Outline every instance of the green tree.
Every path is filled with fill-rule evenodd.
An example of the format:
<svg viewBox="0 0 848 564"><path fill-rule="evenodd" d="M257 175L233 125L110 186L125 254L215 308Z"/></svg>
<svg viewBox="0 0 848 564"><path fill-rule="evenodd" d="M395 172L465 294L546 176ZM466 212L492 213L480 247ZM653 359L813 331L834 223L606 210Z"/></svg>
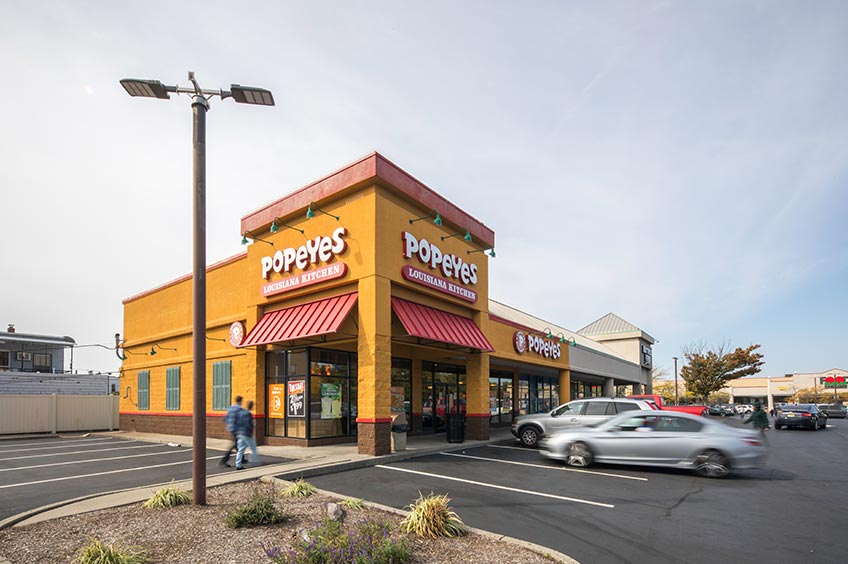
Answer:
<svg viewBox="0 0 848 564"><path fill-rule="evenodd" d="M686 387L695 397L706 401L710 394L717 392L726 386L727 382L734 379L755 374L759 372L763 363L763 355L755 351L760 348L760 344L754 344L746 348L737 348L731 352L728 342L724 342L719 346L713 349L708 348L703 342L697 342L684 347L683 352L686 364L681 371L681 375L686 383Z"/></svg>

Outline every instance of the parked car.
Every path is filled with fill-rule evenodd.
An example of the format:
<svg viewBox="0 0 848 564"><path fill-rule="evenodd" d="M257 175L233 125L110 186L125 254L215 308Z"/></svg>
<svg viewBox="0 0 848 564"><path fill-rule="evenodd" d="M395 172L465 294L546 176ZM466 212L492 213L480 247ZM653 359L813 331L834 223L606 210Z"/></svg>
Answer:
<svg viewBox="0 0 848 564"><path fill-rule="evenodd" d="M749 404L735 404L735 410L737 414L742 415L748 414L753 412L753 406Z"/></svg>
<svg viewBox="0 0 848 564"><path fill-rule="evenodd" d="M818 408L829 418L845 418L848 413L848 409L841 404L818 404Z"/></svg>
<svg viewBox="0 0 848 564"><path fill-rule="evenodd" d="M723 417L735 415L735 412L731 406L727 405L716 404L714 405L708 406L708 412L710 416L719 416Z"/></svg>
<svg viewBox="0 0 848 564"><path fill-rule="evenodd" d="M708 410L707 406L699 405L670 405L664 404L661 396L653 394L641 394L639 395L635 395L627 396L628 398L652 401L661 410L676 411L695 414L696 415L708 415Z"/></svg>
<svg viewBox="0 0 848 564"><path fill-rule="evenodd" d="M572 401L557 407L553 411L537 414L519 416L512 422L511 431L521 442L525 446L531 447L535 446L541 437L564 428L595 424L623 412L640 410L649 411L655 410L646 402L639 400L619 398L588 398Z"/></svg>
<svg viewBox="0 0 848 564"><path fill-rule="evenodd" d="M808 428L814 431L827 426L827 415L823 412L814 404L788 404L779 408L774 423L774 428L777 430L787 427L795 427Z"/></svg>
<svg viewBox="0 0 848 564"><path fill-rule="evenodd" d="M564 461L567 465L585 467L597 462L605 463L686 468L706 477L724 477L733 469L759 468L764 462L768 450L757 432L739 429L695 415L678 412L641 412L621 414L590 427L559 430L550 436L542 438L539 443L540 452L549 458Z"/></svg>

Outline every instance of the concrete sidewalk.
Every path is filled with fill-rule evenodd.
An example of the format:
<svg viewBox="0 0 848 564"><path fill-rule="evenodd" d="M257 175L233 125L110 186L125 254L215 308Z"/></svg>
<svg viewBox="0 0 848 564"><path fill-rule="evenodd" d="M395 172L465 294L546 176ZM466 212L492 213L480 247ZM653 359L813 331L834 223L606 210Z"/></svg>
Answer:
<svg viewBox="0 0 848 564"><path fill-rule="evenodd" d="M291 480L381 464L443 452L457 451L482 445L514 439L508 428L491 429L489 440L482 441L466 441L462 443L448 443L444 434L421 436L407 438L407 449L382 456L359 455L356 443L315 447L277 446L261 445L258 450L262 456L286 458L287 462L253 467L207 476L208 487L272 476L285 480ZM156 484L149 486L87 496L34 509L6 519L0 522L0 530L12 526L23 526L47 520L145 501L166 484ZM120 431L92 433L97 435L164 444L175 443L185 446L192 446L192 437ZM208 438L206 448L223 451L232 444L227 440ZM191 479L173 483L177 487L190 490L193 484ZM209 465L217 463L208 460Z"/></svg>

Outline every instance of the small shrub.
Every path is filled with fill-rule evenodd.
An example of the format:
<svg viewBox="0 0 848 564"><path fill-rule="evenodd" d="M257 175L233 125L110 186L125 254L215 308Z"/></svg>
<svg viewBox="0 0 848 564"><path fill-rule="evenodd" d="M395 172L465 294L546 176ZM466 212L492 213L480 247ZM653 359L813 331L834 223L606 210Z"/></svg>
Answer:
<svg viewBox="0 0 848 564"><path fill-rule="evenodd" d="M251 527L284 523L292 518L276 507L276 496L272 488L268 492L256 487L247 502L237 509L227 514L227 525L231 528Z"/></svg>
<svg viewBox="0 0 848 564"><path fill-rule="evenodd" d="M450 498L443 494L437 495L431 492L426 498L419 491L419 498L412 504L404 508L410 512L401 522L401 528L404 532L413 533L421 537L433 538L442 537L455 537L465 535L466 527L460 518L449 506Z"/></svg>
<svg viewBox="0 0 848 564"><path fill-rule="evenodd" d="M80 549L74 562L78 564L143 564L150 561L145 551L142 547L127 546L123 546L116 544L107 544L91 537L89 544Z"/></svg>
<svg viewBox="0 0 848 564"><path fill-rule="evenodd" d="M338 503L343 507L350 510L361 510L365 508L364 500L356 498L348 498Z"/></svg>
<svg viewBox="0 0 848 564"><path fill-rule="evenodd" d="M148 509L169 508L179 505L191 503L192 498L189 492L175 487L172 482L172 485L164 487L158 491L149 499L142 506Z"/></svg>
<svg viewBox="0 0 848 564"><path fill-rule="evenodd" d="M282 495L289 497L308 497L312 495L316 492L316 488L311 484L302 479L298 479L283 490Z"/></svg>
<svg viewBox="0 0 848 564"><path fill-rule="evenodd" d="M344 529L339 522L331 519L325 519L321 524L306 535L309 540L300 540L293 548L268 547L261 545L266 555L276 564L403 564L411 559L412 553L405 539L397 541L390 539L391 523L366 519L351 526L349 531Z"/></svg>

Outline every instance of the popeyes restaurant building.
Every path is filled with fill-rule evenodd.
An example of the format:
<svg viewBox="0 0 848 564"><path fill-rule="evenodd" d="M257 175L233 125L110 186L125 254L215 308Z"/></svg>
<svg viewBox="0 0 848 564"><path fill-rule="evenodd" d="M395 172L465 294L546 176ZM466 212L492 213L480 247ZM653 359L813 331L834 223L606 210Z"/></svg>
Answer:
<svg viewBox="0 0 848 564"><path fill-rule="evenodd" d="M468 439L488 439L490 426L508 424L516 414L543 412L574 397L615 394L617 386L632 386L638 393L650 380L650 358L630 359L612 344L558 327L488 298L489 265L495 244L494 231L375 152L330 175L244 216L240 224L247 251L207 267L207 434L227 438L222 416L236 394L256 401L256 435L258 444L293 444L307 446L357 441L361 453L379 455L389 453L392 418L405 412L411 434L441 433L460 417ZM189 275L125 300L122 381L120 429L190 435L192 407L192 281ZM636 347L654 344L649 335L634 332Z"/></svg>

